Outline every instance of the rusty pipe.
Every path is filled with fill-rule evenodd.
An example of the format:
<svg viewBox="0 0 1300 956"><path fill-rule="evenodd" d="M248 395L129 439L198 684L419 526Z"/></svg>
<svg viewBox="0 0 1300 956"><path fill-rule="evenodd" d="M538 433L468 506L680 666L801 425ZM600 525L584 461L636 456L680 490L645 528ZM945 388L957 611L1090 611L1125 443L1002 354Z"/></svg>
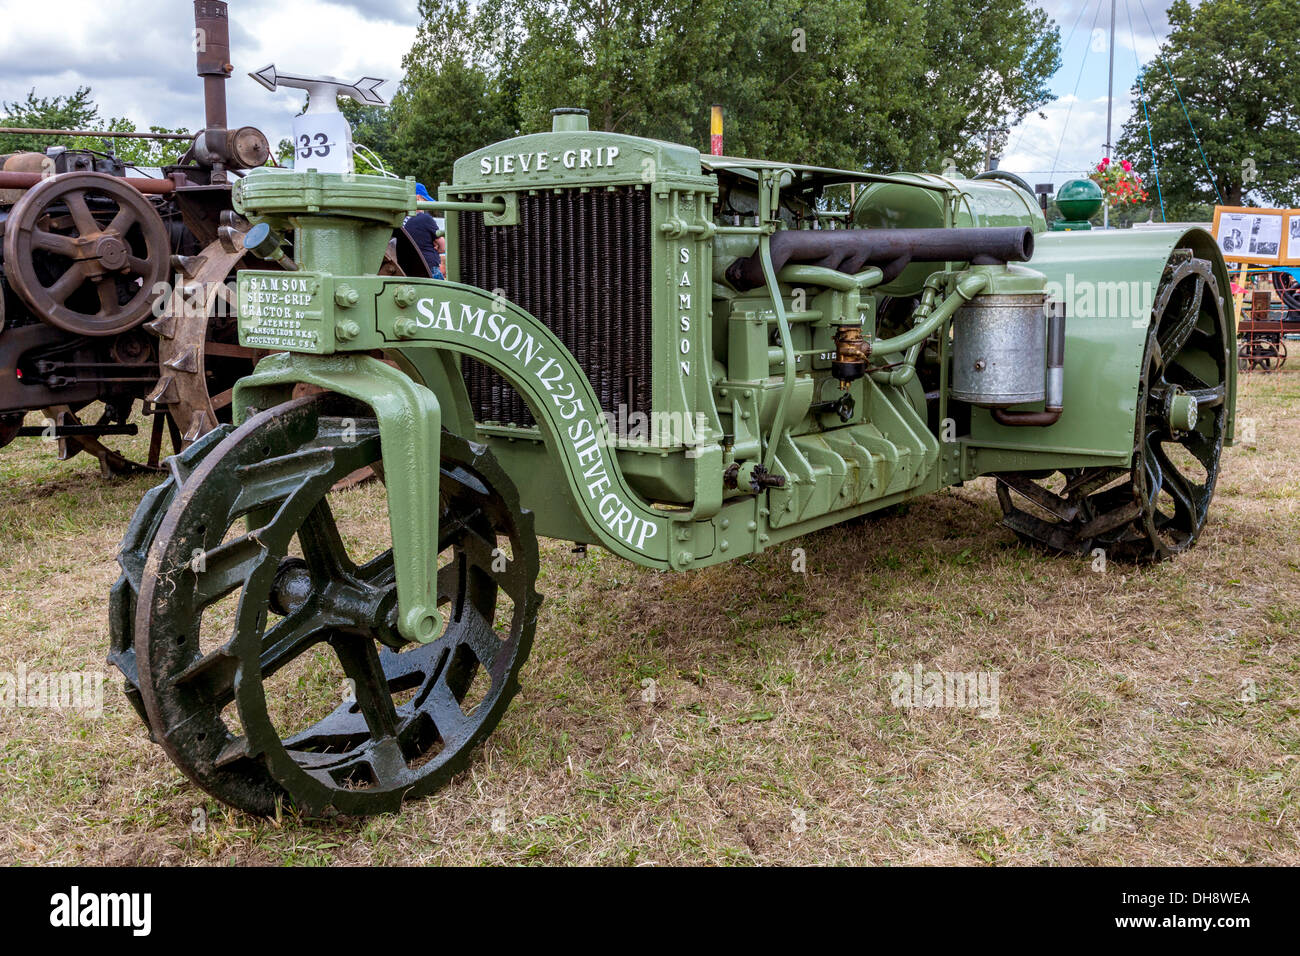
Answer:
<svg viewBox="0 0 1300 956"><path fill-rule="evenodd" d="M59 136L97 138L113 138L159 140L189 140L193 138L193 134L164 133L125 131L69 130L16 127L0 127L0 134L18 135Z"/></svg>
<svg viewBox="0 0 1300 956"><path fill-rule="evenodd" d="M992 409L992 416L996 422L1005 426L1026 427L1044 427L1057 423L1064 409L1058 408L1041 411L1011 411L1000 408Z"/></svg>
<svg viewBox="0 0 1300 956"><path fill-rule="evenodd" d="M211 155L221 155L225 145L225 132L227 125L226 82L233 70L230 60L229 24L227 3L222 0L194 0L196 65L197 73L204 83L206 146Z"/></svg>
<svg viewBox="0 0 1300 956"><path fill-rule="evenodd" d="M177 184L171 179L135 178L117 178L122 182L131 186L143 194L162 195L173 193ZM38 173L8 172L0 171L0 189L28 189L37 185L45 179L50 178Z"/></svg>

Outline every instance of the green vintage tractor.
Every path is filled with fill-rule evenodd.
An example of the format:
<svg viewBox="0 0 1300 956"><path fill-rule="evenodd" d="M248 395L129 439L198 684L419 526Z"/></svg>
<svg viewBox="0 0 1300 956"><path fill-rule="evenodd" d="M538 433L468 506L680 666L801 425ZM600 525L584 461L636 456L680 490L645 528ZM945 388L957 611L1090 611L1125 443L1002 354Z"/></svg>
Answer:
<svg viewBox="0 0 1300 956"><path fill-rule="evenodd" d="M112 657L153 737L196 784L228 804L265 815L285 801L311 812L377 813L432 792L464 766L515 695L537 622L538 534L602 548L647 568L690 571L782 546L802 535L981 476L995 476L1006 525L1026 542L1059 552L1142 563L1189 549L1204 528L1224 443L1231 440L1236 375L1228 275L1211 236L1204 231L1050 232L1029 188L1003 175L964 181L923 174L882 175L703 155L691 147L589 130L584 112L557 110L552 132L518 137L463 157L433 203L419 203L409 180L258 169L236 185L235 207L255 225L248 241L264 256L292 237L296 262L240 273L240 344L275 351L236 386L236 418L171 461L171 478L144 497L121 548L122 577L112 593ZM447 215L449 282L378 275L391 231L418 207ZM330 492L340 478L369 465L383 477L392 546L369 556L335 522ZM305 723L287 719L310 680L297 667L325 655L347 674L347 698Z"/></svg>

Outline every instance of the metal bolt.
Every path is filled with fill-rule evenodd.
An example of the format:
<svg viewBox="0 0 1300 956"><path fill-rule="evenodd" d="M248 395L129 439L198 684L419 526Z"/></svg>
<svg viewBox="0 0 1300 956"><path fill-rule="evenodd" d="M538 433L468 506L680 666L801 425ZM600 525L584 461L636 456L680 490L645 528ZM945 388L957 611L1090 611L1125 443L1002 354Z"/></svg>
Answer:
<svg viewBox="0 0 1300 956"><path fill-rule="evenodd" d="M337 305L343 308L350 308L356 306L360 299L360 295L358 291L345 284L338 286L335 291L334 298Z"/></svg>
<svg viewBox="0 0 1300 956"><path fill-rule="evenodd" d="M354 320L346 319L336 323L336 336L338 340L345 342L353 340L360 335L361 328Z"/></svg>
<svg viewBox="0 0 1300 956"><path fill-rule="evenodd" d="M404 285L397 288L394 294L394 301L397 306L404 309L414 304L418 296L418 291L414 286L408 285Z"/></svg>
<svg viewBox="0 0 1300 956"><path fill-rule="evenodd" d="M415 337L418 333L419 327L415 321L410 318L403 317L397 319L394 324L394 332L397 337L405 339Z"/></svg>

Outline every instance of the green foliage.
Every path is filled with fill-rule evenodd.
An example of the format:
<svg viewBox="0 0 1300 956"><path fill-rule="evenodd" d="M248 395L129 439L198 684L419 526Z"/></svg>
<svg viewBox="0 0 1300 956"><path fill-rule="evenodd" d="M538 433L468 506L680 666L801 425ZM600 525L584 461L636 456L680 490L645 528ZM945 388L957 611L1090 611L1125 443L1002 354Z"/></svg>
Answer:
<svg viewBox="0 0 1300 956"><path fill-rule="evenodd" d="M340 99L340 109L352 127L354 143L364 148L355 152L356 171L360 173L379 173L381 169L393 172L391 157L395 144L395 122L390 110L384 107L367 106L350 99Z"/></svg>
<svg viewBox="0 0 1300 956"><path fill-rule="evenodd" d="M1172 30L1154 62L1145 66L1145 90L1162 191L1170 221L1196 217L1197 210L1216 201L1215 184L1226 205L1240 205L1246 193L1268 205L1293 206L1300 202L1300 74L1295 67L1295 38L1300 35L1300 5L1293 0L1206 0L1194 8L1185 0L1176 0L1167 11ZM1154 188L1154 171L1138 83L1133 87L1135 110L1123 130L1120 148ZM1179 92L1213 173L1213 184L1178 98ZM1177 93L1170 79L1170 71L1177 83Z"/></svg>
<svg viewBox="0 0 1300 956"><path fill-rule="evenodd" d="M724 106L726 152L797 162L875 169L939 169L947 158L971 169L981 156L984 130L1008 127L1051 100L1046 83L1059 65L1059 33L1044 13L1023 0L573 0L488 0L472 7L463 0L422 0L420 34L406 61L407 77L393 104L397 138L391 154L399 171L431 182L448 178L454 158L512 134L549 129L548 111L555 106L585 106L595 128L706 146L710 105Z"/></svg>
<svg viewBox="0 0 1300 956"><path fill-rule="evenodd" d="M78 87L71 96L37 97L34 89L29 91L24 101L0 102L0 125L36 129L80 129L103 128L89 87ZM85 144L88 140L69 137L40 137L32 135L4 134L0 136L0 154L56 146L74 147L78 142Z"/></svg>
<svg viewBox="0 0 1300 956"><path fill-rule="evenodd" d="M177 140L115 139L111 141L113 150L124 163L138 167L159 167L177 163L190 146L190 141ZM125 118L114 118L109 121L107 128L113 131L141 131L134 123ZM151 125L147 130L156 133L188 133L186 129L174 129ZM83 143L93 143L93 140L82 140Z"/></svg>
<svg viewBox="0 0 1300 956"><path fill-rule="evenodd" d="M440 181L450 181L453 161L474 149L514 135L518 131L516 88L510 69L511 57L504 41L511 31L503 24L500 8L494 0L471 7L467 0L420 0L421 21L416 41L404 60L407 75L391 106L394 140L387 157L393 159L393 172L414 176L433 191Z"/></svg>
<svg viewBox="0 0 1300 956"><path fill-rule="evenodd" d="M128 118L111 118L106 122L100 118L90 87L78 87L72 94L50 97L38 97L33 88L22 101L0 103L0 125L36 129L60 129L99 130L115 132L137 131L138 127ZM159 166L176 162L189 146L185 141L170 141L121 139L103 140L91 137L69 137L5 134L0 136L0 153L43 150L52 146L108 151L104 142L126 164L144 167ZM186 133L186 130L151 126L148 131L158 133Z"/></svg>

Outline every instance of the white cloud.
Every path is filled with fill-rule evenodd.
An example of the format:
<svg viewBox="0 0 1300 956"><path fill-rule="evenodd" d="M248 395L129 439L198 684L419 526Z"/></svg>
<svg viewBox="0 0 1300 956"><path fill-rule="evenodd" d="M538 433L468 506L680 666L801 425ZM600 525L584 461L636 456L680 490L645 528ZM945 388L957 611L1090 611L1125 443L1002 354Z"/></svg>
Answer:
<svg viewBox="0 0 1300 956"><path fill-rule="evenodd" d="M194 70L192 4L167 0L122 0L109 4L93 0L61 0L50 15L33 17L31 0L0 0L0 101L22 99L32 87L41 96L69 94L79 85L90 85L102 116L127 116L141 127L157 125L198 130L203 124L202 85ZM290 120L304 100L300 93L269 93L246 75L271 63L289 73L335 75L352 81L366 75L391 79L380 91L391 97L401 77L401 60L416 36L416 0L230 0L233 71L227 90L229 123L233 126L252 125L263 129L274 143L287 134Z"/></svg>
<svg viewBox="0 0 1300 956"><path fill-rule="evenodd" d="M1059 98L1043 109L1044 119L1033 113L1012 130L999 167L1022 174L1034 183L1049 182L1056 184L1090 171L1105 153L1110 3L1106 0L1040 0L1040 4L1061 28L1062 66L1050 85ZM1150 64L1170 29L1165 16L1166 0L1119 0L1116 10L1112 129L1111 142L1118 142L1123 126L1132 113L1133 103L1130 91L1138 73L1138 63Z"/></svg>
<svg viewBox="0 0 1300 956"><path fill-rule="evenodd" d="M1043 109L1047 119L1025 123L1013 130L1008 141L1008 148L999 165L1004 169L1018 173L1035 183L1053 182L1058 185L1064 181L1090 172L1104 154L1106 97L1084 99L1066 95ZM1118 141L1122 127L1130 112L1131 106L1128 92L1116 90L1112 124L1112 139Z"/></svg>

